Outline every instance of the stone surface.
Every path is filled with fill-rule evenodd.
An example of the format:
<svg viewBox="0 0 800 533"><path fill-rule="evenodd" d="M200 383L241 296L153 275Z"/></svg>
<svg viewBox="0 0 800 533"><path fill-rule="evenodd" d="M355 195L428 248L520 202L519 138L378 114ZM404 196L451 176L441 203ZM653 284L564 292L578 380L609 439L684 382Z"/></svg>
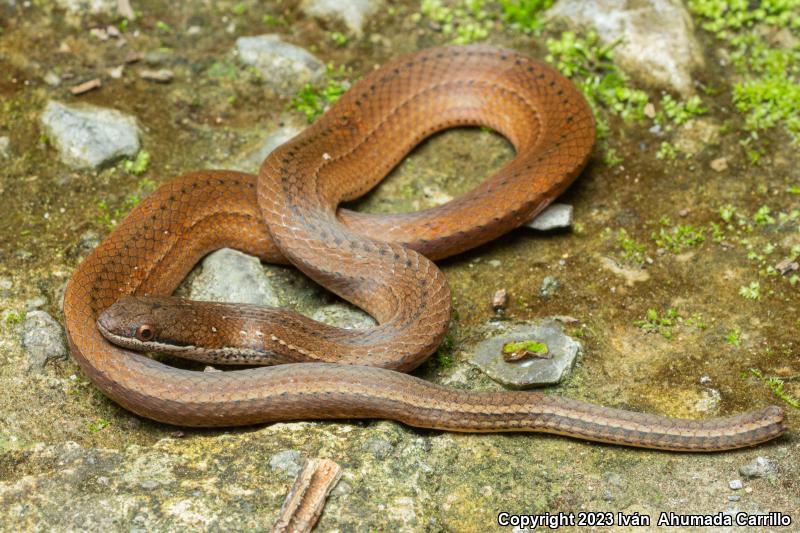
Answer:
<svg viewBox="0 0 800 533"><path fill-rule="evenodd" d="M526 388L557 383L564 379L574 364L582 349L580 343L565 334L559 322L552 318L548 318L535 322L512 326L506 330L498 331L491 337L478 344L472 351L472 362L493 379L504 385L516 388ZM509 363L504 360L502 353L503 347L506 343L533 340L547 345L549 352L549 358L532 358Z"/></svg>
<svg viewBox="0 0 800 533"><path fill-rule="evenodd" d="M208 255L202 262L200 272L191 282L189 298L199 300L253 304L269 306L279 306L279 300L273 287L264 272L258 259L233 249L224 248Z"/></svg>
<svg viewBox="0 0 800 533"><path fill-rule="evenodd" d="M532 220L526 223L524 226L538 231L548 231L566 229L572 226L573 206L566 204L554 203L549 206Z"/></svg>
<svg viewBox="0 0 800 533"><path fill-rule="evenodd" d="M301 11L307 15L328 23L332 21L344 24L350 32L360 36L363 32L364 25L369 18L384 6L383 0L302 0L300 7Z"/></svg>
<svg viewBox="0 0 800 533"><path fill-rule="evenodd" d="M52 316L42 310L35 310L26 314L25 318L22 324L22 344L30 369L38 371L43 369L47 362L53 360L66 359L67 350L62 327Z"/></svg>
<svg viewBox="0 0 800 533"><path fill-rule="evenodd" d="M282 119L277 128L268 134L254 147L247 151L232 162L231 168L242 171L256 173L264 159L276 148L301 132L308 124L303 124L296 118L292 116L287 116Z"/></svg>
<svg viewBox="0 0 800 533"><path fill-rule="evenodd" d="M88 105L69 105L50 100L47 104L41 118L42 122L51 140L57 146L62 162L75 168L98 167L115 161L123 157L134 157L139 150L140 146L138 127L134 118L116 110Z"/></svg>
<svg viewBox="0 0 800 533"><path fill-rule="evenodd" d="M118 3L117 0L56 0L56 4L63 9L73 14L90 14L94 15L101 14L112 14L116 12Z"/></svg>
<svg viewBox="0 0 800 533"><path fill-rule="evenodd" d="M675 138L674 144L677 149L689 156L694 156L707 147L719 144L720 138L720 126L714 121L709 119L697 118L689 121L679 129Z"/></svg>
<svg viewBox="0 0 800 533"><path fill-rule="evenodd" d="M263 82L271 87L279 93L285 95L292 95L306 84L318 81L323 75L325 71L325 65L313 55L303 48L283 41L278 34L266 34L257 36L241 37L236 40L236 49L242 62L258 69L261 73Z"/></svg>
<svg viewBox="0 0 800 533"><path fill-rule="evenodd" d="M777 476L778 472L777 467L773 461L766 457L758 456L750 462L739 468L739 473L746 478L773 478Z"/></svg>
<svg viewBox="0 0 800 533"><path fill-rule="evenodd" d="M321 307L314 312L312 316L315 320L346 329L362 329L372 327L377 324L371 316L357 308L351 305L344 303L335 303Z"/></svg>
<svg viewBox="0 0 800 533"><path fill-rule="evenodd" d="M701 47L694 35L694 23L681 0L602 0L591 2L580 0L559 0L548 12L548 16L562 20L572 27L589 27L595 29L603 42L610 43L623 36L625 40L614 49L615 59L625 70L644 82L659 87L677 91L686 96L693 92L691 71L704 67L704 61Z"/></svg>

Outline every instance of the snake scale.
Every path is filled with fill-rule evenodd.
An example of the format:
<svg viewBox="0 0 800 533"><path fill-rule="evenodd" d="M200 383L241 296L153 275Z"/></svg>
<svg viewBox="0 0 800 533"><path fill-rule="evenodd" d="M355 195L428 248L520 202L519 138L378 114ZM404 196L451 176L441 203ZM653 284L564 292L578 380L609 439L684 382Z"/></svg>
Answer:
<svg viewBox="0 0 800 533"><path fill-rule="evenodd" d="M175 178L145 200L80 264L67 287L64 306L68 336L74 358L97 387L123 407L150 419L185 426L230 426L286 420L348 418L387 418L413 426L463 432L539 431L616 444L685 451L710 451L749 446L775 438L786 431L783 410L773 406L732 417L695 421L613 409L537 392L479 392L449 389L400 372L413 369L438 347L450 319L450 294L446 279L431 261L480 245L530 220L575 179L587 162L596 135L591 110L578 90L554 69L512 51L477 45L427 49L388 63L361 79L318 121L265 159L258 177L227 171L201 171ZM354 333L328 327L283 310L266 310L262 347L289 360L289 364L209 373L174 368L132 350L154 331L129 326L140 319L136 305L160 306L199 259L220 247L233 247L271 262L290 263L323 286L372 314L379 326ZM340 203L361 196L379 182L418 143L442 129L471 125L488 126L506 137L515 147L515 158L471 192L444 205L415 213L376 216L337 209ZM121 322L129 325L112 344L101 333L97 320L110 338ZM199 321L198 334L208 337L216 328ZM128 297L155 297L149 302ZM169 323L181 330L182 320Z"/></svg>

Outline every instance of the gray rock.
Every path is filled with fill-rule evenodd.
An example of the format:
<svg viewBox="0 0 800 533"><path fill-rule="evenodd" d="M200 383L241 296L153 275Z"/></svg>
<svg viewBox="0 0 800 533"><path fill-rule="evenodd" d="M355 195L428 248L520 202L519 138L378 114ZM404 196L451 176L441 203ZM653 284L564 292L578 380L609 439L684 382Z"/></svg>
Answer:
<svg viewBox="0 0 800 533"><path fill-rule="evenodd" d="M117 0L56 0L56 4L61 8L73 14L114 14L117 9Z"/></svg>
<svg viewBox="0 0 800 533"><path fill-rule="evenodd" d="M595 29L604 43L611 43L623 35L625 40L614 49L615 57L621 67L646 83L673 90L685 95L693 93L691 72L704 66L702 50L694 35L694 27L690 16L681 0L642 0L635 2L624 0L601 0L590 2L579 0L559 0L548 12L548 16L562 20L572 27L590 27Z"/></svg>
<svg viewBox="0 0 800 533"><path fill-rule="evenodd" d="M47 302L46 298L42 296L38 296L33 298L28 299L25 303L26 311L32 311L39 308L43 307Z"/></svg>
<svg viewBox="0 0 800 533"><path fill-rule="evenodd" d="M301 11L308 16L316 18L326 22L333 21L342 23L354 34L360 36L363 32L363 28L368 18L378 12L385 3L381 0L302 0L300 7Z"/></svg>
<svg viewBox="0 0 800 533"><path fill-rule="evenodd" d="M290 477L295 477L301 470L303 461L300 453L295 450L284 450L272 456L269 461L270 466L273 471L281 471L286 473Z"/></svg>
<svg viewBox="0 0 800 533"><path fill-rule="evenodd" d="M241 61L258 69L263 77L264 82L283 95L291 95L299 90L307 83L312 83L320 80L325 71L325 65L305 49L283 41L278 34L266 34L261 36L241 37L236 40L236 49Z"/></svg>
<svg viewBox="0 0 800 533"><path fill-rule="evenodd" d="M371 316L357 308L344 303L335 303L321 307L314 312L312 316L313 319L327 324L345 329L364 329L376 326L376 322Z"/></svg>
<svg viewBox="0 0 800 533"><path fill-rule="evenodd" d="M741 480L737 479L736 479L729 481L729 488L732 490L738 490L742 489L743 485Z"/></svg>
<svg viewBox="0 0 800 533"><path fill-rule="evenodd" d="M42 122L50 137L57 147L62 161L69 166L76 168L94 168L113 162L123 157L133 157L140 149L139 130L135 119L116 110L87 105L68 105L49 100L41 117Z"/></svg>
<svg viewBox="0 0 800 533"><path fill-rule="evenodd" d="M573 206L566 204L554 203L549 206L535 218L524 225L527 227L539 231L548 231L560 229L568 229L572 224Z"/></svg>
<svg viewBox="0 0 800 533"><path fill-rule="evenodd" d="M0 136L0 158L7 158L11 155L10 148L10 140L8 136Z"/></svg>
<svg viewBox="0 0 800 533"><path fill-rule="evenodd" d="M473 351L472 362L493 379L504 385L517 388L526 388L557 383L564 379L572 367L582 348L579 342L564 334L560 323L553 318L546 318L536 322L517 325L478 344ZM531 358L509 363L504 360L502 353L503 346L509 342L516 342L532 340L546 344L549 351L549 358Z"/></svg>
<svg viewBox="0 0 800 533"><path fill-rule="evenodd" d="M778 471L777 467L773 461L766 457L758 456L751 462L739 468L739 473L743 476L750 479L755 478L772 478L777 476Z"/></svg>
<svg viewBox="0 0 800 533"><path fill-rule="evenodd" d="M48 361L67 358L67 350L61 325L45 311L35 310L27 313L22 325L22 345L27 357L30 367L35 370L42 370Z"/></svg>
<svg viewBox="0 0 800 533"><path fill-rule="evenodd" d="M255 147L234 161L231 165L235 170L239 170L245 172L257 172L265 158L276 148L292 138L298 134L304 129L303 125L293 118L286 118L278 128L270 133Z"/></svg>
<svg viewBox="0 0 800 533"><path fill-rule="evenodd" d="M189 297L198 300L253 304L271 306L279 306L279 300L272 285L266 276L258 259L229 248L224 248L209 255L202 261L201 272L192 281L189 292Z"/></svg>
<svg viewBox="0 0 800 533"><path fill-rule="evenodd" d="M560 281L556 277L552 276L546 276L543 280L540 288L539 293L542 298L548 298L555 294L559 290L561 286Z"/></svg>

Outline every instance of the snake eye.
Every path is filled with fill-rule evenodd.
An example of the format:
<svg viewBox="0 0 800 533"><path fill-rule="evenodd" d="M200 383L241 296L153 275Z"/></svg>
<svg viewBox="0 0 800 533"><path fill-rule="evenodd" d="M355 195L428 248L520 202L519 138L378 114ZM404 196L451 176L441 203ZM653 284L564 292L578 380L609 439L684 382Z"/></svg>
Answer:
<svg viewBox="0 0 800 533"><path fill-rule="evenodd" d="M149 341L153 339L155 335L155 331L154 327L148 324L143 324L138 328L136 332L136 336L139 340L144 341Z"/></svg>

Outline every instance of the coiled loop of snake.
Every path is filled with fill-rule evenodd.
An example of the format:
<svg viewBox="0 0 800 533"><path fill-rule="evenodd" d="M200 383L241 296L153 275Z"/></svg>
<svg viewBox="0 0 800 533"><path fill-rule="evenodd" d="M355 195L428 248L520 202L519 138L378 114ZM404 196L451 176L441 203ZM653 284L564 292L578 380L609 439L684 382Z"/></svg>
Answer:
<svg viewBox="0 0 800 533"><path fill-rule="evenodd" d="M397 60L361 79L321 120L266 158L258 178L225 171L198 172L175 179L142 203L79 267L66 290L65 306L68 334L75 359L103 392L130 410L156 420L187 426L222 426L311 418L389 418L415 426L460 431L542 431L619 444L692 451L715 450L751 445L773 438L785 431L782 410L772 407L726 419L690 421L605 408L533 392L473 392L448 389L393 370L364 366L361 361L405 371L416 366L436 348L447 327L450 305L447 281L431 261L482 244L528 220L565 189L585 165L595 137L591 112L579 92L553 69L511 51L482 46L429 49ZM107 342L94 324L98 316L123 296L168 296L201 256L227 245L272 261L288 261L319 283L369 312L380 323L376 328L349 336L338 331L321 332L319 325L299 321L293 329L290 315L277 312L269 335L313 355L355 364L313 362L206 374L174 368ZM420 212L380 217L337 211L338 203L360 196L376 184L419 142L439 130L461 125L487 125L507 137L516 149L516 158L478 187L446 205Z"/></svg>

